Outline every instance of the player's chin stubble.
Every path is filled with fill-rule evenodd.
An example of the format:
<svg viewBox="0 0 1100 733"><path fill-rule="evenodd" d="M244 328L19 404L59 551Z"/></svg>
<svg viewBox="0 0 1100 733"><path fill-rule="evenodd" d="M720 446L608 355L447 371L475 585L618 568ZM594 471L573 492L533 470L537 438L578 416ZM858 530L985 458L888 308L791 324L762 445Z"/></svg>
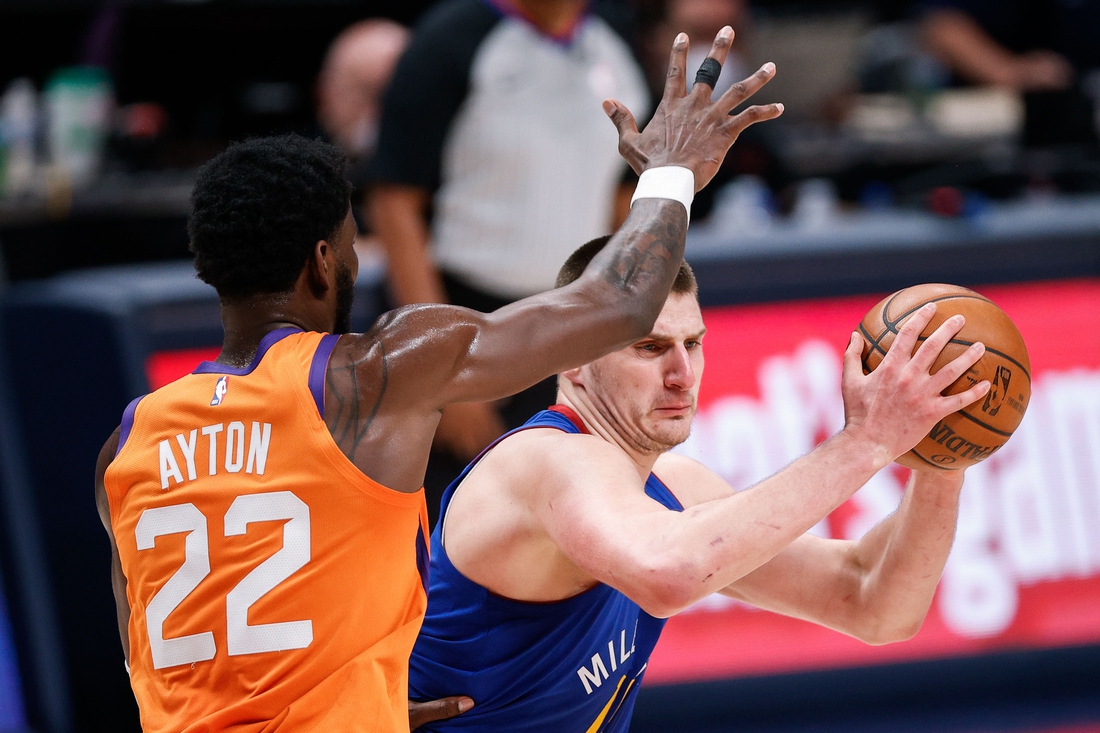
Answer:
<svg viewBox="0 0 1100 733"><path fill-rule="evenodd" d="M623 432L623 436L635 450L646 455L651 455L663 453L686 441L690 434L693 415L673 419L669 418L657 419L650 417L647 421L647 415L639 414L634 421L635 429Z"/></svg>

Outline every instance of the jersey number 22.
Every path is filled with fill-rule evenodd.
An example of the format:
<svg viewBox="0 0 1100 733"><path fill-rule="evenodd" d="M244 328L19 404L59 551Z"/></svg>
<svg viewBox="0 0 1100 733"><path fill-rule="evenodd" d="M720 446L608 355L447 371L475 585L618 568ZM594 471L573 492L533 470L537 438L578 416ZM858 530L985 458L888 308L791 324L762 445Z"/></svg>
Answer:
<svg viewBox="0 0 1100 733"><path fill-rule="evenodd" d="M310 519L308 506L288 490L237 496L224 517L225 536L244 535L249 523L288 520L283 526L283 547L244 577L226 596L227 643L230 656L305 648L313 641L312 621L308 620L248 625L248 610L258 600L310 561ZM187 532L184 563L152 598L146 609L146 625L155 670L212 659L216 652L214 634L209 631L168 639L163 638L163 624L167 618L211 571L207 519L193 503L145 509L137 522L136 537L138 550L152 549L158 536Z"/></svg>

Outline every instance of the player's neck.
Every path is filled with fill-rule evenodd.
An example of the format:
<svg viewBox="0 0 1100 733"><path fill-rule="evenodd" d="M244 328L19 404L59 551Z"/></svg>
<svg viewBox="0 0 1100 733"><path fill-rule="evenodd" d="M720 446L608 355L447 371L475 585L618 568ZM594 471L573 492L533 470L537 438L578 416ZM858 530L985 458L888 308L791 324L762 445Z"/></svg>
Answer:
<svg viewBox="0 0 1100 733"><path fill-rule="evenodd" d="M221 314L224 331L222 350L217 359L218 363L239 367L246 366L251 363L257 352L261 341L268 333L281 328L298 328L305 331L331 331L332 325L319 323L318 316L298 306L296 296L285 294L270 295L266 294L247 298L222 299Z"/></svg>
<svg viewBox="0 0 1100 733"><path fill-rule="evenodd" d="M621 448L634 464L641 478L646 479L652 471L653 467L661 452L651 452L639 450L632 442L626 438L618 427L591 404L584 393L567 395L559 389L557 401L573 410L579 416L588 432L599 437Z"/></svg>
<svg viewBox="0 0 1100 733"><path fill-rule="evenodd" d="M544 33L553 37L563 36L571 33L579 18L587 6L589 0L499 0L503 6L511 6L521 13L525 19Z"/></svg>

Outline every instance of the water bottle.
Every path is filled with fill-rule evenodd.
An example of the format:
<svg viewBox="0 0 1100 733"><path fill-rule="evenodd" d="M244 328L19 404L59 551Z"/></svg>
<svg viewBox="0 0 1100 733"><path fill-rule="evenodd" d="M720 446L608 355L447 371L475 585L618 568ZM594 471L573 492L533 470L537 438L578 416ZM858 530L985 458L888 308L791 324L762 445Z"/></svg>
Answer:
<svg viewBox="0 0 1100 733"><path fill-rule="evenodd" d="M106 70L93 67L72 67L58 70L47 83L45 91L48 114L48 145L52 164L67 174L74 188L86 186L95 178L101 165L109 131L114 103L111 80Z"/></svg>
<svg viewBox="0 0 1100 733"><path fill-rule="evenodd" d="M23 193L32 186L35 166L35 137L37 126L37 93L33 84L29 79L19 78L10 83L0 100L0 146L3 163L0 167L0 193L11 196Z"/></svg>

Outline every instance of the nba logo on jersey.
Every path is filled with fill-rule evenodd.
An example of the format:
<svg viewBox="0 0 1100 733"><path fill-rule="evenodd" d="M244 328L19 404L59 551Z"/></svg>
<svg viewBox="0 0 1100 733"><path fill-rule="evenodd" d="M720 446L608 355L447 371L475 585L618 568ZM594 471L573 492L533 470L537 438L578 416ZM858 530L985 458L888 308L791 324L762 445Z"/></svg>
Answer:
<svg viewBox="0 0 1100 733"><path fill-rule="evenodd" d="M213 397L210 403L211 406L217 406L221 404L228 390L228 376L222 376L218 381L215 388Z"/></svg>

